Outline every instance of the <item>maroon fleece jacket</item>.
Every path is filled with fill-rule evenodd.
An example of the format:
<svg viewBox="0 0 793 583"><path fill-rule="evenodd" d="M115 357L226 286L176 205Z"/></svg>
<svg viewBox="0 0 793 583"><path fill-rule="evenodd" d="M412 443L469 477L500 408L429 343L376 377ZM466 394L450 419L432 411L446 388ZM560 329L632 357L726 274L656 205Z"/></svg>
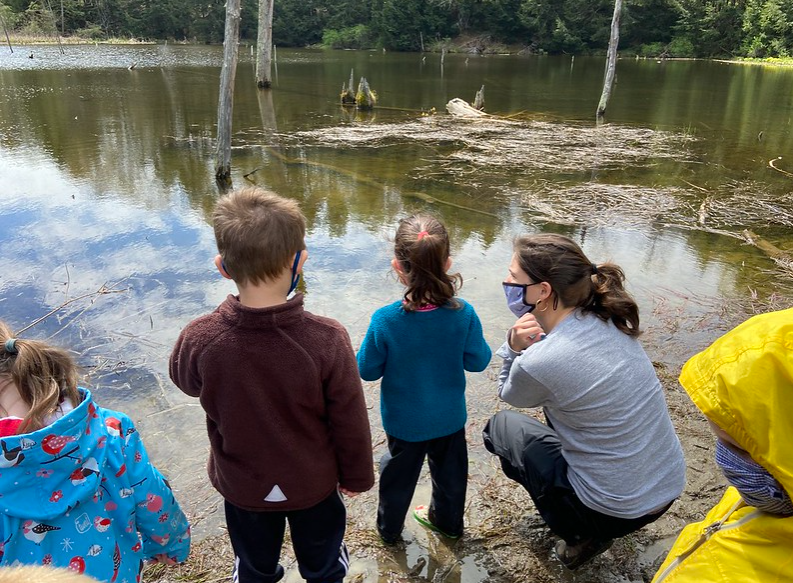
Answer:
<svg viewBox="0 0 793 583"><path fill-rule="evenodd" d="M170 358L170 378L185 394L198 397L205 412L210 445L208 472L213 485L231 504L247 510L292 510L308 508L322 501L339 486L355 492L367 491L374 484L373 461L369 421L355 357L347 331L335 320L310 314L304 310L302 293L283 304L267 308L248 308L231 295L213 312L191 322L181 333Z"/></svg>

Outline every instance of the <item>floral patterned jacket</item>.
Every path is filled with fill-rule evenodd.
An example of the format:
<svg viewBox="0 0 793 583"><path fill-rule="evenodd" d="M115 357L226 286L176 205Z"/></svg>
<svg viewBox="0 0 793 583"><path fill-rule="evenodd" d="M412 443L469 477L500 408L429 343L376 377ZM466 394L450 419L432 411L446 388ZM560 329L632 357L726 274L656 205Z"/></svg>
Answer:
<svg viewBox="0 0 793 583"><path fill-rule="evenodd" d="M89 575L101 581L124 583L139 582L144 560L163 554L179 562L186 560L190 545L190 529L186 518L175 499L168 482L150 462L139 434L130 419L124 414L97 407L87 389L80 388L82 402L58 420L36 432L0 438L0 566L23 564L49 564Z"/></svg>

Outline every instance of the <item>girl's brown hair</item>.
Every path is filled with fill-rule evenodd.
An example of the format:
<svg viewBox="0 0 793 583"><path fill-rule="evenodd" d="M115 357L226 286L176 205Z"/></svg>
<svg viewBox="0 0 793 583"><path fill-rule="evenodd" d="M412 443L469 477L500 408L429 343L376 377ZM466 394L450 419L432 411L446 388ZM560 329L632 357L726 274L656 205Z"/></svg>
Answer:
<svg viewBox="0 0 793 583"><path fill-rule="evenodd" d="M16 386L23 400L30 406L30 410L19 427L18 433L26 433L38 430L45 426L45 418L52 413L63 400L69 398L75 406L81 401L77 387L78 369L71 355L66 351L37 340L17 339L9 346L8 341L14 338L12 331L6 324L0 321L0 379L12 381Z"/></svg>
<svg viewBox="0 0 793 583"><path fill-rule="evenodd" d="M609 262L597 265L591 262L577 244L567 237L556 234L538 234L517 237L513 246L521 269L535 282L548 282L552 287L554 309L560 302L563 306L580 308L585 312L592 312L605 321L611 320L620 331L634 337L640 335L638 305L624 287L625 274L619 266Z"/></svg>
<svg viewBox="0 0 793 583"><path fill-rule="evenodd" d="M400 220L395 239L395 257L400 263L406 288L404 296L406 311L413 311L426 305L459 307L453 297L462 285L462 277L458 274L447 274L446 268L450 253L450 245L448 233L443 224L433 217L426 215L415 215Z"/></svg>

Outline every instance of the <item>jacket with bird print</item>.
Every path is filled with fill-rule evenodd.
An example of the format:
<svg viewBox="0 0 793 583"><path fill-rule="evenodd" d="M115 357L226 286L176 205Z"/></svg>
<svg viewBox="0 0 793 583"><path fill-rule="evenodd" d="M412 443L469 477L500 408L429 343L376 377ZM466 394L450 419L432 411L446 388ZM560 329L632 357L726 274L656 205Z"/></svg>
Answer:
<svg viewBox="0 0 793 583"><path fill-rule="evenodd" d="M139 434L127 415L96 406L88 389L80 388L81 402L51 424L35 432L3 437L0 443L0 565L41 564L67 568L112 583L137 583L145 560L165 556L179 562L186 560L190 545L189 525L166 480L150 462Z"/></svg>

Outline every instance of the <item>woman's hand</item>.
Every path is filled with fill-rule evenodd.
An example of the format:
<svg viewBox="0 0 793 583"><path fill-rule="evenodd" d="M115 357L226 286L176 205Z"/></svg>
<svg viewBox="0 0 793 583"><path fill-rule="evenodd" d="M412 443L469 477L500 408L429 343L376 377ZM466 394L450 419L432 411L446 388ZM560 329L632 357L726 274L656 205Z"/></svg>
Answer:
<svg viewBox="0 0 793 583"><path fill-rule="evenodd" d="M516 352L521 352L533 344L540 341L544 336L544 330L536 319L531 313L527 313L519 318L510 330L509 338L508 342L511 349Z"/></svg>

